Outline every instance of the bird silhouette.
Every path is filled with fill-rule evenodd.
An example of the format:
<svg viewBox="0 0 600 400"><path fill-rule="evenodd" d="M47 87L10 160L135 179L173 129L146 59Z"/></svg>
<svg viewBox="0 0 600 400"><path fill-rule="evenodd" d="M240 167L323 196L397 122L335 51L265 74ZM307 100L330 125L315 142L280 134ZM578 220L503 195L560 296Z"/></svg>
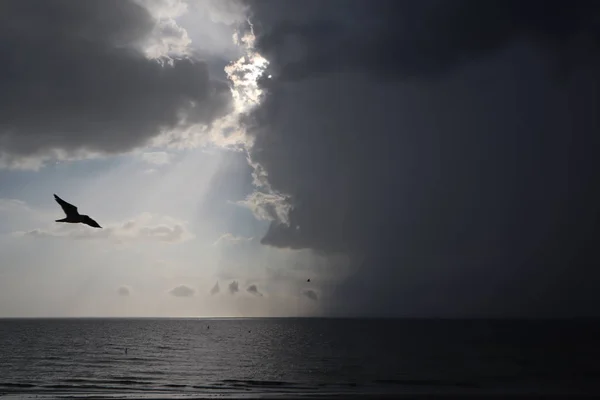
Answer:
<svg viewBox="0 0 600 400"><path fill-rule="evenodd" d="M83 223L95 228L102 228L99 224L87 215L79 214L77 207L63 200L54 193L54 198L61 207L66 215L66 218L56 220L56 222L75 223Z"/></svg>

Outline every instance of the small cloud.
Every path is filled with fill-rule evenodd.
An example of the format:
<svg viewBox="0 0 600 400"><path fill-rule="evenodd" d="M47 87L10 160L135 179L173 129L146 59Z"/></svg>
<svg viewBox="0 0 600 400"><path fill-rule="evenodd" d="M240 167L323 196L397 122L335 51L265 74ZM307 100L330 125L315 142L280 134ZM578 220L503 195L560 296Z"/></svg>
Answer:
<svg viewBox="0 0 600 400"><path fill-rule="evenodd" d="M41 229L39 228L24 232L14 232L13 236L41 238L46 237L56 237L61 238L94 240L103 239L111 239L120 243L130 241L148 241L169 243L173 243L185 241L195 236L187 229L187 222L177 220L167 216L162 216L145 213L138 216L133 219L116 223L109 223L105 225L104 229L95 230L83 225L59 224L55 224L51 229Z"/></svg>
<svg viewBox="0 0 600 400"><path fill-rule="evenodd" d="M195 291L194 289L189 287L185 285L181 285L174 288L169 291L170 294L176 297L191 297L194 295Z"/></svg>
<svg viewBox="0 0 600 400"><path fill-rule="evenodd" d="M229 285L228 287L230 294L234 294L238 292L239 290L239 285L237 281L232 281Z"/></svg>
<svg viewBox="0 0 600 400"><path fill-rule="evenodd" d="M177 242L182 241L186 233L184 226L177 224L171 226L163 225L142 228L139 232L140 236L146 238L164 242Z"/></svg>
<svg viewBox="0 0 600 400"><path fill-rule="evenodd" d="M48 237L52 237L55 236L50 233L50 232L40 229L34 229L26 232L14 232L13 231L12 236L17 237L34 237L39 238Z"/></svg>
<svg viewBox="0 0 600 400"><path fill-rule="evenodd" d="M221 291L220 290L219 282L216 282L212 289L211 288L210 294L213 295L217 294Z"/></svg>
<svg viewBox="0 0 600 400"><path fill-rule="evenodd" d="M130 296L131 292L130 288L126 286L122 286L117 289L118 296Z"/></svg>
<svg viewBox="0 0 600 400"><path fill-rule="evenodd" d="M304 290L302 293L304 296L314 301L318 301L318 296L316 292L312 290Z"/></svg>
<svg viewBox="0 0 600 400"><path fill-rule="evenodd" d="M152 262L152 266L159 269L164 269L168 268L170 264L169 263L167 260L161 259L157 259Z"/></svg>
<svg viewBox="0 0 600 400"><path fill-rule="evenodd" d="M55 219L55 213L50 213L46 210L36 208L22 200L7 198L0 198L0 217L3 221L2 226L0 229L5 231L10 226L26 226L32 223L37 223L51 221ZM23 236L23 232L11 232L12 237Z"/></svg>
<svg viewBox="0 0 600 400"><path fill-rule="evenodd" d="M29 209L26 203L20 200L14 199L12 199L0 198L0 212L9 212L15 210L27 210Z"/></svg>
<svg viewBox="0 0 600 400"><path fill-rule="evenodd" d="M261 296L262 296L262 293L260 292L255 284L252 284L246 289L248 293L250 293L254 295Z"/></svg>
<svg viewBox="0 0 600 400"><path fill-rule="evenodd" d="M143 161L150 164L157 165L165 165L170 163L170 154L165 152L144 152L146 153L142 153L141 157Z"/></svg>
<svg viewBox="0 0 600 400"><path fill-rule="evenodd" d="M223 244L223 245L228 244L237 244L250 241L254 238L250 237L236 236L230 233L226 233L222 235L213 243L213 246L217 246Z"/></svg>

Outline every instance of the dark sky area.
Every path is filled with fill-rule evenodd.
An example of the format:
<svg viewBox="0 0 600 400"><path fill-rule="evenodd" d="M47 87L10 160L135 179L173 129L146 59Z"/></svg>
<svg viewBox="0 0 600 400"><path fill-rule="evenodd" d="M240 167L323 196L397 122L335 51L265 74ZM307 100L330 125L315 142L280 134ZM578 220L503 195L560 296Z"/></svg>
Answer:
<svg viewBox="0 0 600 400"><path fill-rule="evenodd" d="M597 315L600 301L597 241L599 196L596 154L599 142L599 88L600 3L592 1L395 1L313 0L293 2L256 0L249 2L258 51L269 60L272 79L264 79L265 100L246 122L256 141L250 157L264 168L271 190L289 195L289 224L273 222L261 243L282 248L312 249L323 254L347 253L358 273L335 290L329 312L337 315L486 316L570 316Z"/></svg>

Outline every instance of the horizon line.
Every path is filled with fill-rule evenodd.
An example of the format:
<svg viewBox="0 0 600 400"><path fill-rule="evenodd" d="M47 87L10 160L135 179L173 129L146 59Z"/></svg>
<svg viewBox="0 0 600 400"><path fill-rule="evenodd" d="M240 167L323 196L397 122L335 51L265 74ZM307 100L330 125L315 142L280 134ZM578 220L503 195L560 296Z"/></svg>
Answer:
<svg viewBox="0 0 600 400"><path fill-rule="evenodd" d="M496 316L424 316L262 316L258 317L248 316L221 316L217 317L199 316L32 316L0 317L0 321L5 320L68 320L97 319L112 320L238 320L261 319L312 319L361 320L375 319L380 320L443 320L447 321L498 320L512 321L519 320L543 320L547 321L566 320L593 320L600 319L600 316Z"/></svg>

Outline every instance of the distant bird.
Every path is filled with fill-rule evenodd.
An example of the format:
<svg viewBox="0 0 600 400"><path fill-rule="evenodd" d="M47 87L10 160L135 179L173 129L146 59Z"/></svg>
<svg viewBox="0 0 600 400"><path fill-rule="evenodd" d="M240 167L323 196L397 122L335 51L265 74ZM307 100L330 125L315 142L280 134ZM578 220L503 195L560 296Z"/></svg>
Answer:
<svg viewBox="0 0 600 400"><path fill-rule="evenodd" d="M306 282L310 282L310 278L306 280L308 281Z"/></svg>
<svg viewBox="0 0 600 400"><path fill-rule="evenodd" d="M55 222L76 223L83 223L95 228L102 228L98 223L88 216L79 214L77 207L73 205L68 203L60 198L54 193L54 198L61 207L66 215L66 218L60 219Z"/></svg>

